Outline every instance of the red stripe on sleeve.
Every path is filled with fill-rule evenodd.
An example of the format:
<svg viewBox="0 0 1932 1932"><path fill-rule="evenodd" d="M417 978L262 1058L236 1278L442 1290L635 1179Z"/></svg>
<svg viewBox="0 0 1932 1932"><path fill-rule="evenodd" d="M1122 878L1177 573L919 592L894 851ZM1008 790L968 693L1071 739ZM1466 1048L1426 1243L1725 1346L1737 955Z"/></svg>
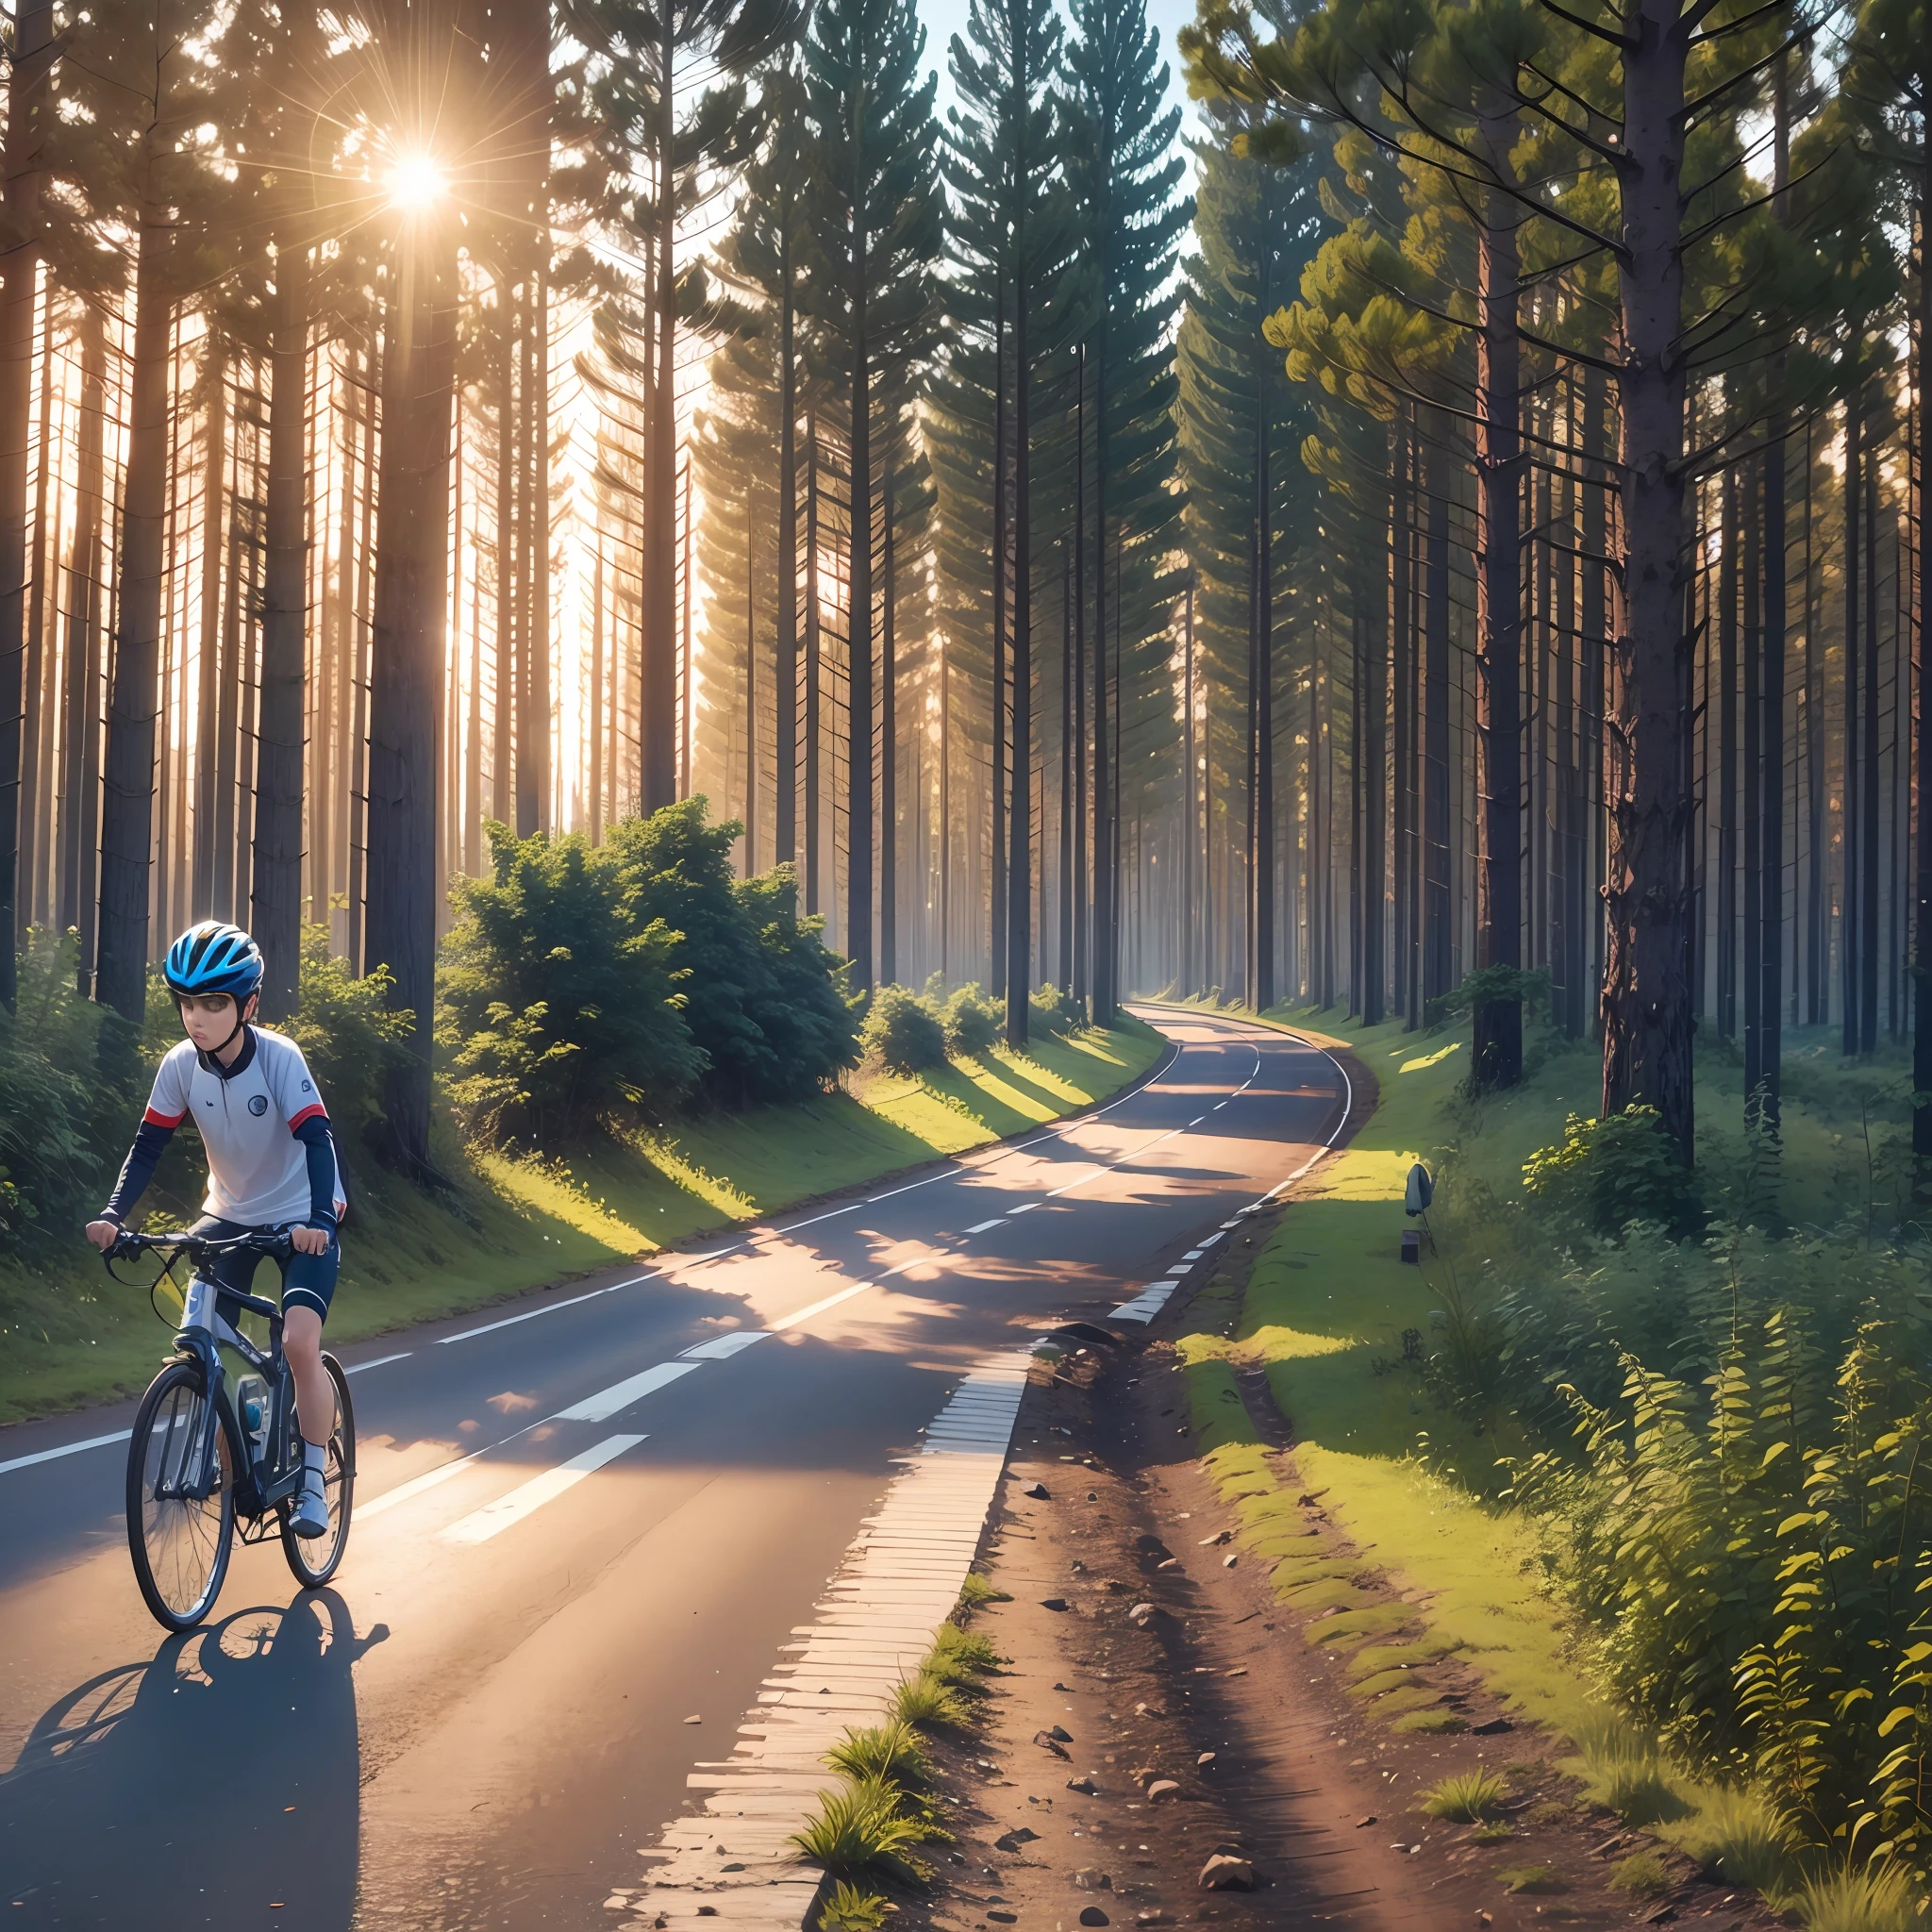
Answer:
<svg viewBox="0 0 1932 1932"><path fill-rule="evenodd" d="M185 1113L170 1116L159 1111L151 1105L144 1109L143 1124L172 1129L177 1128L185 1117Z"/></svg>
<svg viewBox="0 0 1932 1932"><path fill-rule="evenodd" d="M298 1129L308 1119L314 1117L327 1118L325 1107L318 1101L302 1109L289 1121L289 1128L291 1133Z"/></svg>

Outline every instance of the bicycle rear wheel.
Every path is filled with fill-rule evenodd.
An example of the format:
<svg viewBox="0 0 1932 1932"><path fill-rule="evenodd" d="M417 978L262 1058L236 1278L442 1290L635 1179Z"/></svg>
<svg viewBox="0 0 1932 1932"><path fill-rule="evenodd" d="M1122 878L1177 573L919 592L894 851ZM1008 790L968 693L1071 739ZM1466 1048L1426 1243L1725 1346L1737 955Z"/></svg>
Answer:
<svg viewBox="0 0 1932 1932"><path fill-rule="evenodd" d="M336 1390L336 1415L326 1446L325 1469L325 1493L330 1520L327 1535L311 1540L299 1538L289 1524L290 1505L281 1504L283 1549L291 1572L305 1588L320 1588L337 1572L345 1553L353 1504L355 1474L355 1440L353 1407L344 1370L331 1354L325 1352L321 1360Z"/></svg>
<svg viewBox="0 0 1932 1932"><path fill-rule="evenodd" d="M173 1632L189 1630L205 1617L220 1592L231 1553L236 1501L226 1434L217 1426L211 1481L205 1498L181 1493L201 1448L207 1414L204 1371L199 1361L177 1360L165 1366L144 1394L131 1433L126 1485L126 1520L131 1560L143 1599L157 1621Z"/></svg>

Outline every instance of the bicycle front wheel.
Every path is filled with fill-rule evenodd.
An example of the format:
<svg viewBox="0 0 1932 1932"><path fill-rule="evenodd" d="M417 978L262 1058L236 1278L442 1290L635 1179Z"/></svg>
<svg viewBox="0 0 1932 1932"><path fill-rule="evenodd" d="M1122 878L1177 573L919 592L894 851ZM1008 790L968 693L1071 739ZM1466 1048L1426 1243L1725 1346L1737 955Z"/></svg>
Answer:
<svg viewBox="0 0 1932 1932"><path fill-rule="evenodd" d="M330 1526L325 1536L308 1541L296 1535L289 1524L289 1504L282 1504L282 1541L286 1558L294 1576L305 1588L320 1588L335 1574L345 1553L353 1504L355 1474L355 1434L352 1404L344 1370L332 1355L325 1352L321 1360L335 1391L335 1418L326 1444L324 1484Z"/></svg>
<svg viewBox="0 0 1932 1932"><path fill-rule="evenodd" d="M203 1620L219 1594L231 1552L235 1504L231 1464L225 1434L218 1426L206 1495L194 1495L208 1410L203 1368L198 1361L169 1362L149 1388L137 1413L130 1442L126 1488L126 1520L131 1559L142 1594L155 1619L171 1631L185 1631Z"/></svg>

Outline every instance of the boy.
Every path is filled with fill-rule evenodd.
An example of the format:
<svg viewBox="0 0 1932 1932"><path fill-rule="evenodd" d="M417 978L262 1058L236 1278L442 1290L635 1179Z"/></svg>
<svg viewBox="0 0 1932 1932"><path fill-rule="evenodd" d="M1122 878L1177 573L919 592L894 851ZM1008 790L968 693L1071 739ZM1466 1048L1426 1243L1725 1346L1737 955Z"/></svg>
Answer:
<svg viewBox="0 0 1932 1932"><path fill-rule="evenodd" d="M305 1448L304 1476L289 1520L297 1536L318 1539L329 1529L325 1483L326 1442L335 1422L334 1388L320 1359L322 1335L339 1269L338 1225L347 1209L326 1111L298 1045L281 1034L254 1026L264 963L251 937L230 924L204 921L182 935L169 950L162 971L188 1037L161 1060L143 1120L109 1201L86 1231L95 1247L108 1249L150 1179L175 1128L192 1113L208 1158L208 1186L196 1233L219 1239L287 1228L294 1253L282 1264L283 1349L292 1370ZM246 1291L258 1261L246 1254L225 1257L212 1272L223 1284Z"/></svg>

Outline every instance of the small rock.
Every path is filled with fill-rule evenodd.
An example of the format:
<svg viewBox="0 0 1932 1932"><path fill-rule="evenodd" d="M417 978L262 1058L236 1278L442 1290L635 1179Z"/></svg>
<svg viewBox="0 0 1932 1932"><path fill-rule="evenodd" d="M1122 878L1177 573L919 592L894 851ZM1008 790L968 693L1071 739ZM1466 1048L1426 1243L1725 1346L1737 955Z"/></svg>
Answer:
<svg viewBox="0 0 1932 1932"><path fill-rule="evenodd" d="M1109 1874L1095 1868L1084 1868L1073 1874L1073 1882L1076 1889L1085 1890L1107 1890L1112 1888Z"/></svg>
<svg viewBox="0 0 1932 1932"><path fill-rule="evenodd" d="M1017 1924L1017 1914L1010 1911L989 1909L986 1917L992 1922L1004 1924Z"/></svg>
<svg viewBox="0 0 1932 1932"><path fill-rule="evenodd" d="M693 1714L684 1718L683 1723L688 1725L696 1725L702 1723L702 1716Z"/></svg>
<svg viewBox="0 0 1932 1932"><path fill-rule="evenodd" d="M1073 1742L1073 1735L1058 1723L1048 1728L1048 1735L1061 1742Z"/></svg>
<svg viewBox="0 0 1932 1932"><path fill-rule="evenodd" d="M1232 1531L1224 1529L1200 1541L1200 1547L1212 1547L1225 1544L1232 1540Z"/></svg>
<svg viewBox="0 0 1932 1932"><path fill-rule="evenodd" d="M1041 1607L1055 1612L1064 1612L1068 1607L1067 1600L1060 1597L1051 1597L1040 1600Z"/></svg>
<svg viewBox="0 0 1932 1932"><path fill-rule="evenodd" d="M1371 1827L1379 1822L1376 1814L1368 1814L1357 1821L1357 1829Z"/></svg>
<svg viewBox="0 0 1932 1932"><path fill-rule="evenodd" d="M724 1865L719 1869L724 1873L736 1873L744 1871L747 1867L741 1862L731 1862Z"/></svg>
<svg viewBox="0 0 1932 1932"><path fill-rule="evenodd" d="M1325 1489L1313 1492L1304 1492L1298 1495L1297 1500L1298 1507L1313 1507L1329 1491Z"/></svg>
<svg viewBox="0 0 1932 1932"><path fill-rule="evenodd" d="M1082 1560L1074 1559L1070 1566L1072 1572L1075 1574L1085 1574L1088 1566Z"/></svg>
<svg viewBox="0 0 1932 1932"><path fill-rule="evenodd" d="M1129 1620L1143 1627L1156 1616L1158 1610L1153 1604L1144 1602L1133 1606L1128 1612Z"/></svg>
<svg viewBox="0 0 1932 1932"><path fill-rule="evenodd" d="M1217 1754L1212 1750L1202 1752L1197 1758L1197 1766L1203 1768L1212 1765L1216 1760Z"/></svg>
<svg viewBox="0 0 1932 1932"><path fill-rule="evenodd" d="M1098 1788L1090 1774L1069 1779L1066 1784L1066 1789L1087 1795L1098 1795Z"/></svg>
<svg viewBox="0 0 1932 1932"><path fill-rule="evenodd" d="M1168 1557L1158 1564L1157 1569L1163 1572L1179 1568L1179 1559L1173 1557Z"/></svg>
<svg viewBox="0 0 1932 1932"><path fill-rule="evenodd" d="M1248 1674L1246 1667L1236 1667L1225 1672L1225 1676L1232 1678L1243 1676Z"/></svg>
<svg viewBox="0 0 1932 1932"><path fill-rule="evenodd" d="M1029 1498L1040 1499L1050 1499L1050 1493L1043 1484L1037 1481L1024 1488L1022 1493Z"/></svg>
<svg viewBox="0 0 1932 1932"><path fill-rule="evenodd" d="M1035 1734L1032 1742L1062 1759L1067 1759L1070 1753L1049 1732L1043 1730Z"/></svg>
<svg viewBox="0 0 1932 1932"><path fill-rule="evenodd" d="M1163 1710L1145 1702L1139 1702L1135 1707L1137 1716L1162 1718L1166 1714Z"/></svg>
<svg viewBox="0 0 1932 1932"><path fill-rule="evenodd" d="M1253 1863L1245 1857L1224 1853L1217 1853L1209 1857L1203 1867L1197 1882L1200 1889L1252 1890L1256 1885Z"/></svg>
<svg viewBox="0 0 1932 1932"><path fill-rule="evenodd" d="M996 1848L1008 1853L1017 1853L1024 1844L1036 1840L1040 1835L1024 1825L1015 1827L994 1841Z"/></svg>
<svg viewBox="0 0 1932 1932"><path fill-rule="evenodd" d="M1231 1554L1223 1558L1223 1563L1224 1568L1232 1569L1238 1565L1240 1559L1238 1554Z"/></svg>
<svg viewBox="0 0 1932 1932"><path fill-rule="evenodd" d="M1110 1922L1108 1914L1096 1905L1082 1908L1077 1923L1084 1927L1097 1927L1109 1925Z"/></svg>
<svg viewBox="0 0 1932 1932"><path fill-rule="evenodd" d="M1179 1795L1181 1788L1177 1781L1170 1779L1157 1779L1146 1786L1146 1795L1150 1802L1158 1802Z"/></svg>
<svg viewBox="0 0 1932 1932"><path fill-rule="evenodd" d="M957 1866L963 1866L966 1862L963 1857L956 1852L947 1854L948 1862Z"/></svg>
<svg viewBox="0 0 1932 1932"><path fill-rule="evenodd" d="M1071 1693L1071 1688L1061 1682L1056 1681L1052 1688L1055 1691Z"/></svg>
<svg viewBox="0 0 1932 1932"><path fill-rule="evenodd" d="M1513 1730L1513 1724L1505 1718L1498 1717L1478 1724L1471 1726L1471 1735L1487 1736L1505 1734Z"/></svg>

